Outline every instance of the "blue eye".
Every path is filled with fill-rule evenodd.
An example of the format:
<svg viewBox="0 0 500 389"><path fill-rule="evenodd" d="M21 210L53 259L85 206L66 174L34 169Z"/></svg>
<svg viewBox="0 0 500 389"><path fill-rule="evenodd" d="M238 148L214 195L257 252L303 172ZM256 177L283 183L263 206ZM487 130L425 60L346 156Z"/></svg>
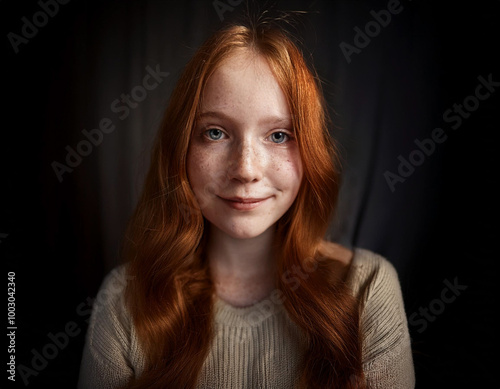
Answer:
<svg viewBox="0 0 500 389"><path fill-rule="evenodd" d="M223 134L223 132L219 129L214 128L206 131L206 132L208 135L209 139L214 140L218 140L222 138Z"/></svg>
<svg viewBox="0 0 500 389"><path fill-rule="evenodd" d="M271 141L278 144L283 143L287 140L288 140L289 136L283 132L276 132L272 134L271 135Z"/></svg>

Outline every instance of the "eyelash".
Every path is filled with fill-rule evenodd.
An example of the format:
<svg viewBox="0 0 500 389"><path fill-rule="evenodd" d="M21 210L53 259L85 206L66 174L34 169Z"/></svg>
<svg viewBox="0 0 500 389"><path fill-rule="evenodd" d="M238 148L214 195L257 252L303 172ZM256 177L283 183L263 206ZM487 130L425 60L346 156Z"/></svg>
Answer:
<svg viewBox="0 0 500 389"><path fill-rule="evenodd" d="M204 131L203 132L203 136L208 140L214 142L219 140L222 138L216 139L211 139L209 135L210 131L216 130L221 132L221 135L227 136L224 131L218 128L210 128ZM266 138L266 139L271 137L272 135L280 133L284 135L286 137L284 141L282 142L271 142L280 145L278 144L283 144L288 142L294 138L288 133L284 131L276 131L272 133Z"/></svg>

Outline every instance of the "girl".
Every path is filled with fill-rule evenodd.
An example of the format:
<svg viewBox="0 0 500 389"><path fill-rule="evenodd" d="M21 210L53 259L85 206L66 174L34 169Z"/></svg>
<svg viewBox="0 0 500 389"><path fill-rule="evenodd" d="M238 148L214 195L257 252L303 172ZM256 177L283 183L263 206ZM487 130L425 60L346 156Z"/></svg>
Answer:
<svg viewBox="0 0 500 389"><path fill-rule="evenodd" d="M400 287L394 267L382 257L361 248L351 250L323 240L334 208L339 184L336 152L327 127L325 105L317 78L290 37L275 23L263 20L252 24L226 27L207 40L188 63L173 93L157 137L144 189L129 225L124 251L127 262L113 271L103 282L89 325L79 378L79 388L414 388L414 375L409 334Z"/></svg>

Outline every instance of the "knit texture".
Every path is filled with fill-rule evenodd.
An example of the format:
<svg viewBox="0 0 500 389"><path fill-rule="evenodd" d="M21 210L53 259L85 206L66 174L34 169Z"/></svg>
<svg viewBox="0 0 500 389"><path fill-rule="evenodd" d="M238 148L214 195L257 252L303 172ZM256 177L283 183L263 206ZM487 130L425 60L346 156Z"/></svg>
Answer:
<svg viewBox="0 0 500 389"><path fill-rule="evenodd" d="M232 306L220 299L215 300L214 313L215 339L199 376L197 389L232 388L247 388L286 389L293 388L299 377L298 367L305 348L305 338L301 331L289 317L283 305L271 293L269 297L249 307L239 308ZM356 248L347 280L354 295L359 297L362 305L361 324L363 336L363 368L370 389L401 389L414 388L415 380L409 333L398 276L393 266L384 258L367 250ZM113 270L104 280L97 296L89 324L82 358L78 389L116 388L125 385L131 377L140 375L144 369L145 358L139 344L133 323L124 303L124 290L127 282L124 265Z"/></svg>

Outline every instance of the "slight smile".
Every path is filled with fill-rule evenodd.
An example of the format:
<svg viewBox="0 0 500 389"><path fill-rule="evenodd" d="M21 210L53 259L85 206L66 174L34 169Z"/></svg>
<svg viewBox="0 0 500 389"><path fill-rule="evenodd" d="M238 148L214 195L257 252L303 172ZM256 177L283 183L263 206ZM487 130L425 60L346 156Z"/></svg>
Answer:
<svg viewBox="0 0 500 389"><path fill-rule="evenodd" d="M230 207L234 209L243 211L247 210L251 210L256 208L271 197L263 198L242 198L238 197L226 198L218 196L226 204Z"/></svg>

